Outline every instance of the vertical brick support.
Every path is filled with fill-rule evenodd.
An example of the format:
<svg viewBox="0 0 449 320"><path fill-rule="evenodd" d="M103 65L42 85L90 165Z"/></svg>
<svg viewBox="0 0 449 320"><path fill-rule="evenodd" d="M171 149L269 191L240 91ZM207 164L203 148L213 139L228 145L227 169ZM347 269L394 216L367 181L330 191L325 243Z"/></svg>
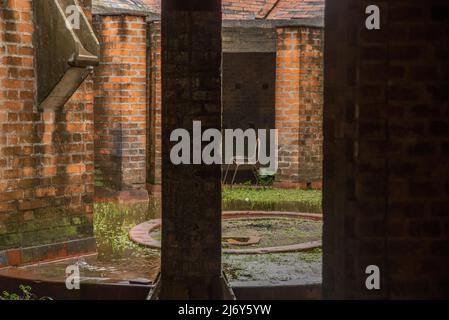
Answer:
<svg viewBox="0 0 449 320"><path fill-rule="evenodd" d="M144 200L147 198L146 185L146 143L147 118L146 111L147 107L146 94L146 24L144 16L126 15L103 16L98 14L95 18L94 26L101 45L100 65L95 72L95 157L96 183L98 191L111 190L124 197L124 201L136 198Z"/></svg>
<svg viewBox="0 0 449 320"><path fill-rule="evenodd" d="M324 121L324 138L323 203L324 220L323 233L323 298L340 298L340 299L372 296L386 297L384 291L367 291L362 280L365 269L360 258L370 260L369 264L383 265L383 255L384 239L370 239L359 233L356 235L355 226L356 220L377 212L383 215L385 206L385 189L380 191L381 197L373 197L374 201L364 207L356 205L358 201L371 200L368 198L356 197L356 163L357 137L355 133L356 122L357 80L356 76L358 64L358 32L360 28L357 24L363 24L362 16L364 11L359 3L349 0L338 1L326 1L325 60ZM381 161L378 175L384 175L386 170ZM363 249L367 249L367 254L363 254ZM386 284L382 280L382 288ZM372 251L378 249L377 253Z"/></svg>
<svg viewBox="0 0 449 320"><path fill-rule="evenodd" d="M147 158L147 176L148 189L152 191L156 191L160 190L161 178L161 160L162 154L161 131L161 106L162 102L161 91L161 25L159 21L155 21L148 24L147 40L147 51L148 49L147 60L148 76L147 85L149 102L148 115L147 144L148 155Z"/></svg>
<svg viewBox="0 0 449 320"><path fill-rule="evenodd" d="M7 38L6 28L7 14L5 17L4 7L0 7L0 60L0 81L3 83L7 76L8 72L6 61L7 58L6 53L6 36ZM0 121L2 124L6 122L8 117L7 111L4 107L0 108ZM0 105L3 106L6 101L7 94L7 90L3 89L3 85L0 91ZM2 159L0 162L0 171L6 164L6 160ZM6 142L6 139L2 136L0 136L0 142L3 146ZM0 181L0 192L4 192L4 186L2 181Z"/></svg>
<svg viewBox="0 0 449 320"><path fill-rule="evenodd" d="M302 27L282 27L277 29L277 54L275 120L279 135L279 168L276 178L278 186L309 187L321 187L322 169L322 118L323 66L323 32L322 28Z"/></svg>
<svg viewBox="0 0 449 320"><path fill-rule="evenodd" d="M34 27L32 1L22 0L9 0L0 2L0 196L0 250L33 246L38 247L33 254L11 254L21 259L14 259L14 263L26 263L85 252L86 248L80 239L92 239L93 233L92 223L93 181L93 99L92 82L90 78L80 87L63 107L55 111L39 111L34 98L35 80L33 36ZM40 247L41 245L77 240L81 241L70 246L60 245L57 251L52 246ZM90 17L90 1L82 1L88 17Z"/></svg>
<svg viewBox="0 0 449 320"><path fill-rule="evenodd" d="M364 9L373 2L344 0L339 2L327 1L326 32L324 186L324 223L323 292L326 298L387 298L391 299L444 298L449 295L449 240L449 190L448 151L449 129L448 116L449 89L447 53L449 49L448 21L445 17L449 9L446 1L433 1L406 3L398 0L378 2L381 10L381 30L366 30ZM365 268L371 264L379 266L381 274L381 289L368 291L365 286Z"/></svg>
<svg viewBox="0 0 449 320"><path fill-rule="evenodd" d="M203 128L221 128L221 0L201 1L188 1L168 0L163 2L162 15L162 184L162 235L161 280L160 299L218 299L223 298L221 283L221 165L174 165L170 159L170 150L175 143L169 141L172 130L183 128L192 133L192 121L202 121Z"/></svg>
<svg viewBox="0 0 449 320"><path fill-rule="evenodd" d="M361 79L363 92L371 92L371 99L374 99L374 82L383 82L388 107L382 114L383 121L363 123L359 130L365 141L374 137L384 130L389 143L386 151L388 171L387 190L387 219L384 226L388 233L387 247L389 286L389 297L394 298L447 298L449 294L449 203L449 35L449 5L447 1L438 0L406 3L396 0L382 7L387 13L387 29L385 35L388 41L383 53L381 48L384 43L365 29L362 33L361 57L366 66L362 71L365 77ZM366 117L375 112L372 101L363 101ZM381 50L376 55L369 57L367 53L375 47ZM387 65L384 69L376 67L382 64ZM384 53L388 55L388 61L384 60ZM389 75L385 82L385 74Z"/></svg>

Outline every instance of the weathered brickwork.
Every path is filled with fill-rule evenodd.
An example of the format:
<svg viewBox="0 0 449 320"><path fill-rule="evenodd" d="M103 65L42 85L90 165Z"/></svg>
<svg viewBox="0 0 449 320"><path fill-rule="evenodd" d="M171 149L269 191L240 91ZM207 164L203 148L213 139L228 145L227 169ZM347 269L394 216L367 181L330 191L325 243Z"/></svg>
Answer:
<svg viewBox="0 0 449 320"><path fill-rule="evenodd" d="M269 2L260 0L238 2L231 0L223 2L223 49L225 61L229 65L223 65L224 89L224 120L226 126L228 110L235 109L235 104L228 99L232 90L227 87L227 76L231 75L231 82L234 73L233 66L239 63L243 56L239 56L239 61L227 60L225 55L241 53L257 55L276 52L277 42L281 52L278 56L278 65L285 69L279 71L277 85L278 101L268 108L271 98L265 99L272 87L268 84L268 89L259 94L254 91L256 85L260 78L253 82L253 72L241 73L242 77L249 78L240 90L243 99L253 94L254 98L239 106L241 117L242 129L251 124L259 126L260 122L271 122L274 108L278 109L279 127L288 141L281 152L281 169L278 174L277 185L287 187L320 188L322 175L322 120L322 52L323 48L322 28L309 26L320 26L323 15L324 0L302 2L286 0ZM96 3L98 15L119 14L118 8L123 8L122 15L131 14L128 12L147 14L149 21L147 31L147 99L149 104L147 112L146 175L147 189L151 192L159 192L161 180L160 103L161 98L160 85L160 21L160 17L153 15L161 13L160 1L144 1L150 11L142 9L141 1L134 3L107 0ZM293 17L304 20L304 26L299 27L298 19L292 22L290 27L280 27L277 34L274 19L289 20ZM257 63L260 67L259 73L271 66L271 62L267 65L255 56L246 67ZM283 40L283 33L291 32L297 35L298 45L291 45L293 40ZM257 119L246 121L257 103L261 104ZM119 161L114 161L106 171L117 172L121 170ZM298 60L299 67L296 71L288 65L289 58ZM252 25L246 23L257 18L259 23ZM260 112L267 115L266 120L260 120ZM231 111L230 118L234 117L237 112ZM291 130L292 122L296 122L295 129ZM97 177L101 177L101 170L97 170ZM133 173L123 173L122 178ZM105 159L111 158L107 156L100 156ZM284 112L291 113L284 116ZM106 159L103 164L108 165ZM292 115L298 119L293 120Z"/></svg>
<svg viewBox="0 0 449 320"><path fill-rule="evenodd" d="M449 136L448 107L449 78L447 1L376 1L381 10L381 30L370 31L365 28L365 8L373 2L344 0L340 1L327 1L326 34L324 184L324 250L323 291L326 298L447 298L449 294L449 178ZM381 273L381 289L369 291L365 288L366 268L370 264L378 265Z"/></svg>
<svg viewBox="0 0 449 320"><path fill-rule="evenodd" d="M33 42L33 17L32 0L9 0L0 2L0 207L0 250L46 244L84 238L92 236L93 158L93 107L92 80L87 80L63 107L55 111L39 111L34 99L35 79L35 64ZM16 263L67 255L67 247L59 246L59 253L51 252L23 260L19 251L10 253ZM84 1L85 9L89 15L90 1Z"/></svg>
<svg viewBox="0 0 449 320"><path fill-rule="evenodd" d="M160 22L156 21L148 24L147 61L148 74L147 87L149 106L147 114L148 118L147 140L148 156L147 154L148 174L147 182L149 185L149 190L155 191L161 182L161 100L161 35Z"/></svg>
<svg viewBox="0 0 449 320"><path fill-rule="evenodd" d="M116 191L137 190L145 190L146 176L146 137L147 119L146 110L147 106L146 95L146 24L144 16L118 15L109 16L101 15L95 15L94 27L98 36L101 46L100 66L95 69L95 154L96 186Z"/></svg>
<svg viewBox="0 0 449 320"><path fill-rule="evenodd" d="M283 27L278 29L276 80L276 100L275 104L276 120L276 126L279 136L279 169L276 178L279 186L311 187L320 187L322 171L322 124L323 58L323 33L321 28L301 27Z"/></svg>
<svg viewBox="0 0 449 320"><path fill-rule="evenodd" d="M222 32L223 53L275 53L276 51L277 35L276 28L271 26L269 27L260 27L236 26L236 24L228 23L224 22Z"/></svg>
<svg viewBox="0 0 449 320"><path fill-rule="evenodd" d="M170 159L170 149L175 144L168 139L172 131L179 128L184 128L192 134L192 122L196 120L201 121L204 128L220 128L221 124L221 1L217 0L204 2L188 1L188 5L178 1L167 0L163 6L162 31L162 133L164 137L162 152L162 220L161 283L160 298L171 299L222 299L224 294L221 284L221 175L220 165L174 165Z"/></svg>
<svg viewBox="0 0 449 320"><path fill-rule="evenodd" d="M276 33L272 38L270 32L264 29L259 31L225 27L227 36L224 40L225 49L222 68L223 88L223 127L247 129L251 127L272 129L277 128L279 132L281 151L276 185L283 187L320 188L322 175L322 140L323 44L323 28L297 27L278 28L276 45ZM154 191L154 185L160 185L160 116L161 112L160 99L160 22L153 22L149 24L148 39L148 98L150 103L148 113L148 183ZM238 40L239 34L243 34L248 41L243 46ZM270 45L273 40L274 47Z"/></svg>

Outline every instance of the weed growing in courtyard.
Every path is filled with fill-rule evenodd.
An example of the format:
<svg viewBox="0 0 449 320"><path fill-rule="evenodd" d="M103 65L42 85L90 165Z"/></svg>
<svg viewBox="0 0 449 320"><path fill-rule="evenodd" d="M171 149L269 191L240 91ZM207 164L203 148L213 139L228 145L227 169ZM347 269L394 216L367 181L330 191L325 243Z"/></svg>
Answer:
<svg viewBox="0 0 449 320"><path fill-rule="evenodd" d="M94 206L94 231L96 236L99 258L111 259L120 258L124 255L128 254L141 256L147 254L147 250L136 244L129 239L128 234L129 230L139 223L149 220L153 218L157 209L153 203L149 204L139 204L123 206L112 203L96 203Z"/></svg>
<svg viewBox="0 0 449 320"><path fill-rule="evenodd" d="M0 300L51 300L51 298L47 297L38 298L35 294L32 293L32 289L31 286L19 285L19 290L20 288L21 293L17 294L18 293L10 293L4 290L0 296Z"/></svg>

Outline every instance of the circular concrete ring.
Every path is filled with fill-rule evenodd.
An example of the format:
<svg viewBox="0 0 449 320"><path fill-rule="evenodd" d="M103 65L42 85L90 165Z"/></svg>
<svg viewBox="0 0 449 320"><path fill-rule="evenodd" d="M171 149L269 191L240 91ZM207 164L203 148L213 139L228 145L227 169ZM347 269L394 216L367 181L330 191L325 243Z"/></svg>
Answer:
<svg viewBox="0 0 449 320"><path fill-rule="evenodd" d="M318 221L322 220L322 214L303 213L293 212L263 211L224 211L222 217L224 219L231 219L246 218L254 219L261 218L273 218L286 217L293 218L314 220ZM258 248L234 249L223 249L222 252L228 254L253 254L278 253L308 251L322 246L322 241L320 240L289 245ZM129 238L134 242L140 245L155 249L161 249L161 242L152 238L150 234L153 230L160 228L162 223L161 219L154 219L140 224L131 229L129 233Z"/></svg>

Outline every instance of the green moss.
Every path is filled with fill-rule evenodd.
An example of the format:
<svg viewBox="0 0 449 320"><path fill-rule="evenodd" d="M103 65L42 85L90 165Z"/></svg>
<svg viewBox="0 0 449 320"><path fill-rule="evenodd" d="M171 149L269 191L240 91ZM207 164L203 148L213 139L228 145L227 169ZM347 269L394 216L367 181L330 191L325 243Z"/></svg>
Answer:
<svg viewBox="0 0 449 320"><path fill-rule="evenodd" d="M316 283L321 281L321 262L322 256L321 249L317 249L310 252L276 253L256 255L223 255L223 269L230 281L252 281L273 282L290 281L292 280L307 283L311 282Z"/></svg>
<svg viewBox="0 0 449 320"><path fill-rule="evenodd" d="M0 250L3 250L9 248L15 247L21 244L22 242L22 234L20 233L11 233L9 234L1 235L0 238Z"/></svg>
<svg viewBox="0 0 449 320"><path fill-rule="evenodd" d="M31 220L23 220L18 223L13 223L5 225L7 236L1 238L1 249L17 247L25 247L34 246L76 239L93 236L92 228L88 228L91 223L86 216L82 216L71 217L63 210L59 208L47 208L46 210L40 209L34 211L35 218Z"/></svg>
<svg viewBox="0 0 449 320"><path fill-rule="evenodd" d="M80 225L81 223L81 219L79 217L76 217L72 218L72 224L76 225Z"/></svg>

